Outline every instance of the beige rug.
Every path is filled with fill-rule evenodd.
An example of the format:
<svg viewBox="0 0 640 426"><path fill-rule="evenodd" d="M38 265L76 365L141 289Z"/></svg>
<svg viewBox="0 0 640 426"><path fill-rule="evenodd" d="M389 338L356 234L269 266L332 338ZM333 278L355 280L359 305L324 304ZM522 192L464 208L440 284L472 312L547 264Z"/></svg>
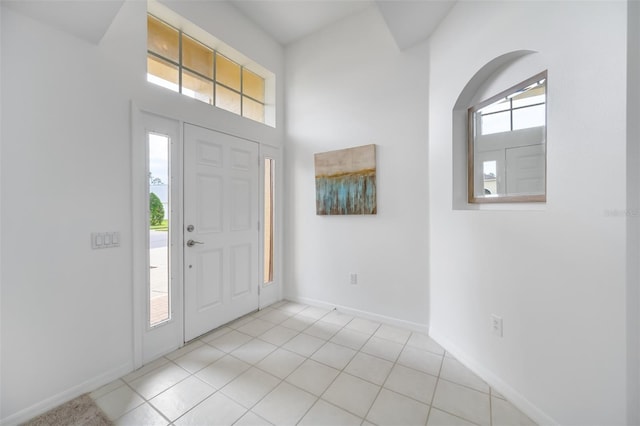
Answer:
<svg viewBox="0 0 640 426"><path fill-rule="evenodd" d="M23 426L108 426L113 424L99 407L95 403L87 393L47 412L23 424Z"/></svg>

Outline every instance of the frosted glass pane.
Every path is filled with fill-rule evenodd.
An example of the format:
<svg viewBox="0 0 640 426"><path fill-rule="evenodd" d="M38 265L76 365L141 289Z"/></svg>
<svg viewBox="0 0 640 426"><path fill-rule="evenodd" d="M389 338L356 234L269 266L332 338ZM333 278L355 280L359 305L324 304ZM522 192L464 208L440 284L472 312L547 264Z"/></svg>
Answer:
<svg viewBox="0 0 640 426"><path fill-rule="evenodd" d="M253 100L243 96L243 116L259 122L264 122L264 105Z"/></svg>
<svg viewBox="0 0 640 426"><path fill-rule="evenodd" d="M243 80L242 89L242 93L264 103L264 79L256 74L246 69L243 69Z"/></svg>
<svg viewBox="0 0 640 426"><path fill-rule="evenodd" d="M213 51L207 47L187 36L183 36L183 66L188 68L213 80Z"/></svg>
<svg viewBox="0 0 640 426"><path fill-rule="evenodd" d="M213 104L213 83L210 81L187 71L183 71L182 76L182 93L193 98L209 104Z"/></svg>
<svg viewBox="0 0 640 426"><path fill-rule="evenodd" d="M147 46L148 50L176 62L179 62L179 33L177 30L154 17L148 15L148 23Z"/></svg>
<svg viewBox="0 0 640 426"><path fill-rule="evenodd" d="M241 69L239 65L223 56L219 54L216 54L216 81L238 91L241 91Z"/></svg>
<svg viewBox="0 0 640 426"><path fill-rule="evenodd" d="M220 85L216 85L216 106L239 115L241 114L241 95Z"/></svg>
<svg viewBox="0 0 640 426"><path fill-rule="evenodd" d="M177 92L179 91L179 76L178 67L166 61L160 59L152 55L148 55L147 60L147 80L150 82Z"/></svg>

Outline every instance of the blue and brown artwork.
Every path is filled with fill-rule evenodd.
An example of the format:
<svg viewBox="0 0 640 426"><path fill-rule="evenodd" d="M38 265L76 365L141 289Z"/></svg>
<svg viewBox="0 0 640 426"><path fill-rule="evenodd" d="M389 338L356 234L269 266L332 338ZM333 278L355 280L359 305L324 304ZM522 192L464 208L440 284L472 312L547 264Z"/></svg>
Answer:
<svg viewBox="0 0 640 426"><path fill-rule="evenodd" d="M316 211L318 215L377 214L376 193L376 145L367 145L347 149L315 154Z"/></svg>

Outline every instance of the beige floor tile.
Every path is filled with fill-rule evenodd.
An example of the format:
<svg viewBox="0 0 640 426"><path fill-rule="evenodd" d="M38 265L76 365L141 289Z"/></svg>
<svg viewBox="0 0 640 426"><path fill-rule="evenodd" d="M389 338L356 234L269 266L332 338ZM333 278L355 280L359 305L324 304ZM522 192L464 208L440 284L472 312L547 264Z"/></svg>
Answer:
<svg viewBox="0 0 640 426"><path fill-rule="evenodd" d="M163 392L150 400L149 403L161 413L165 417L172 421L178 418L215 392L214 388L195 377L191 376Z"/></svg>
<svg viewBox="0 0 640 426"><path fill-rule="evenodd" d="M293 352L297 353L302 356L307 357L311 356L314 352L324 345L326 341L313 336L302 333L291 339L281 347Z"/></svg>
<svg viewBox="0 0 640 426"><path fill-rule="evenodd" d="M450 426L455 425L530 426L536 424L427 335L325 309L283 301L244 316L133 372L98 389L90 394L117 425L166 425L173 421L176 426L209 424L242 426L299 424L324 426L360 424L364 426L405 425Z"/></svg>
<svg viewBox="0 0 640 426"><path fill-rule="evenodd" d="M273 375L282 379L286 377L305 361L305 357L285 349L279 348L273 352L257 364L257 367Z"/></svg>
<svg viewBox="0 0 640 426"><path fill-rule="evenodd" d="M224 352L206 344L202 344L202 345L188 352L174 361L178 365L191 373L194 373L216 361L225 355Z"/></svg>
<svg viewBox="0 0 640 426"><path fill-rule="evenodd" d="M239 419L233 426L269 426L273 424L269 422L251 411L250 411Z"/></svg>
<svg viewBox="0 0 640 426"><path fill-rule="evenodd" d="M172 363L169 363L131 382L130 385L134 390L148 400L161 393L182 380L189 376L188 372L180 367Z"/></svg>
<svg viewBox="0 0 640 426"><path fill-rule="evenodd" d="M348 323L354 319L354 317L349 315L344 314L335 310L334 310L320 319L321 322L327 322L338 326L341 328L348 324Z"/></svg>
<svg viewBox="0 0 640 426"><path fill-rule="evenodd" d="M381 324L379 323L364 319L358 318L356 317L344 327L350 329L366 334L371 335L375 333Z"/></svg>
<svg viewBox="0 0 640 426"><path fill-rule="evenodd" d="M328 342L312 355L311 358L312 359L330 366L339 370L342 370L358 352L350 348L330 342Z"/></svg>
<svg viewBox="0 0 640 426"><path fill-rule="evenodd" d="M296 336L299 332L295 330L278 325L277 325L259 336L257 337L262 340L277 346L281 346Z"/></svg>
<svg viewBox="0 0 640 426"><path fill-rule="evenodd" d="M360 350L370 337L368 334L361 333L347 328L344 328L331 338L331 342L345 346L346 346L355 350Z"/></svg>
<svg viewBox="0 0 640 426"><path fill-rule="evenodd" d="M320 396L339 374L338 370L310 359L307 359L304 363L299 366L296 370L287 377L286 381L294 385L315 395Z"/></svg>
<svg viewBox="0 0 640 426"><path fill-rule="evenodd" d="M387 377L393 366L392 362L366 354L366 353L358 352L346 367L344 370L345 372L373 383L378 385L382 385Z"/></svg>
<svg viewBox="0 0 640 426"><path fill-rule="evenodd" d="M248 408L250 408L271 391L279 384L281 380L254 367L243 373L221 389L222 393Z"/></svg>
<svg viewBox="0 0 640 426"><path fill-rule="evenodd" d="M308 328L304 330L304 334L305 333L324 340L328 340L339 331L342 327L338 325L322 321L318 321Z"/></svg>
<svg viewBox="0 0 640 426"><path fill-rule="evenodd" d="M360 417L364 417L373 403L380 389L380 387L364 380L345 373L341 373L321 397L323 399Z"/></svg>
<svg viewBox="0 0 640 426"><path fill-rule="evenodd" d="M250 364L254 364L259 362L272 352L277 349L277 346L271 344L258 339L254 339L250 341L231 352L233 356Z"/></svg>
<svg viewBox="0 0 640 426"><path fill-rule="evenodd" d="M298 422L315 402L318 398L313 395L289 384L283 382L270 393L255 406L252 411L275 425L293 425Z"/></svg>
<svg viewBox="0 0 640 426"><path fill-rule="evenodd" d="M383 388L367 415L367 420L379 426L416 425L424 425L427 419L429 410L429 406L402 395L393 392Z"/></svg>
<svg viewBox="0 0 640 426"><path fill-rule="evenodd" d="M224 352L229 353L251 340L252 340L252 336L236 331L238 330L233 330L228 333L209 342L209 344L215 347Z"/></svg>
<svg viewBox="0 0 640 426"><path fill-rule="evenodd" d="M405 346L397 361L400 364L435 376L439 376L440 368L442 363L443 357L442 355L438 355L409 346Z"/></svg>
<svg viewBox="0 0 640 426"><path fill-rule="evenodd" d="M427 423L427 426L474 426L474 424L465 420L461 418L437 409L432 407L429 416Z"/></svg>
<svg viewBox="0 0 640 426"><path fill-rule="evenodd" d="M243 407L220 392L216 392L177 420L174 424L177 426L200 426L204 425L229 426L233 424L248 411Z"/></svg>
<svg viewBox="0 0 640 426"><path fill-rule="evenodd" d="M374 336L369 339L366 344L362 347L361 351L393 362L396 361L404 346L401 344Z"/></svg>
<svg viewBox="0 0 640 426"><path fill-rule="evenodd" d="M272 323L273 324L279 324L290 318L292 314L285 311L279 310L274 310L261 317L261 319Z"/></svg>
<svg viewBox="0 0 640 426"><path fill-rule="evenodd" d="M385 339L393 341L400 344L405 344L409 338L411 334L411 332L407 330L383 324L379 327L374 336Z"/></svg>
<svg viewBox="0 0 640 426"><path fill-rule="evenodd" d="M220 389L236 377L251 367L250 365L232 356L227 355L196 373L195 375L199 378L215 388Z"/></svg>
<svg viewBox="0 0 640 426"><path fill-rule="evenodd" d="M432 405L434 407L463 418L474 423L485 426L490 424L490 412L489 395L469 388L467 387L443 380L439 380L436 389Z"/></svg>
<svg viewBox="0 0 640 426"><path fill-rule="evenodd" d="M297 316L291 317L279 324L280 325L300 332L311 326L316 320L306 316L296 315Z"/></svg>
<svg viewBox="0 0 640 426"><path fill-rule="evenodd" d="M318 400L298 424L298 426L327 426L331 425L350 426L357 426L361 425L363 419L352 414L323 400Z"/></svg>
<svg viewBox="0 0 640 426"><path fill-rule="evenodd" d="M329 313L330 311L326 309L310 306L302 310L296 315L303 316L316 320L317 320L323 317Z"/></svg>
<svg viewBox="0 0 640 426"><path fill-rule="evenodd" d="M385 382L384 387L427 404L430 404L436 387L437 377L396 364Z"/></svg>

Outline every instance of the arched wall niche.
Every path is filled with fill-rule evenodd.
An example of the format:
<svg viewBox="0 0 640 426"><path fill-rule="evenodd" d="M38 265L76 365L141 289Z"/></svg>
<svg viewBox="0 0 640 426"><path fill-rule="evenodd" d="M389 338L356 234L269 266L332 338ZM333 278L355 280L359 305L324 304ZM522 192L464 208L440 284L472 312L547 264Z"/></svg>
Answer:
<svg viewBox="0 0 640 426"><path fill-rule="evenodd" d="M517 50L500 55L487 63L477 71L464 87L457 99L452 112L453 188L452 206L454 210L501 210L542 209L545 205L535 204L469 204L467 200L467 148L468 144L467 129L467 112L468 108L548 68L541 53L531 50ZM551 81L554 76L550 76Z"/></svg>

